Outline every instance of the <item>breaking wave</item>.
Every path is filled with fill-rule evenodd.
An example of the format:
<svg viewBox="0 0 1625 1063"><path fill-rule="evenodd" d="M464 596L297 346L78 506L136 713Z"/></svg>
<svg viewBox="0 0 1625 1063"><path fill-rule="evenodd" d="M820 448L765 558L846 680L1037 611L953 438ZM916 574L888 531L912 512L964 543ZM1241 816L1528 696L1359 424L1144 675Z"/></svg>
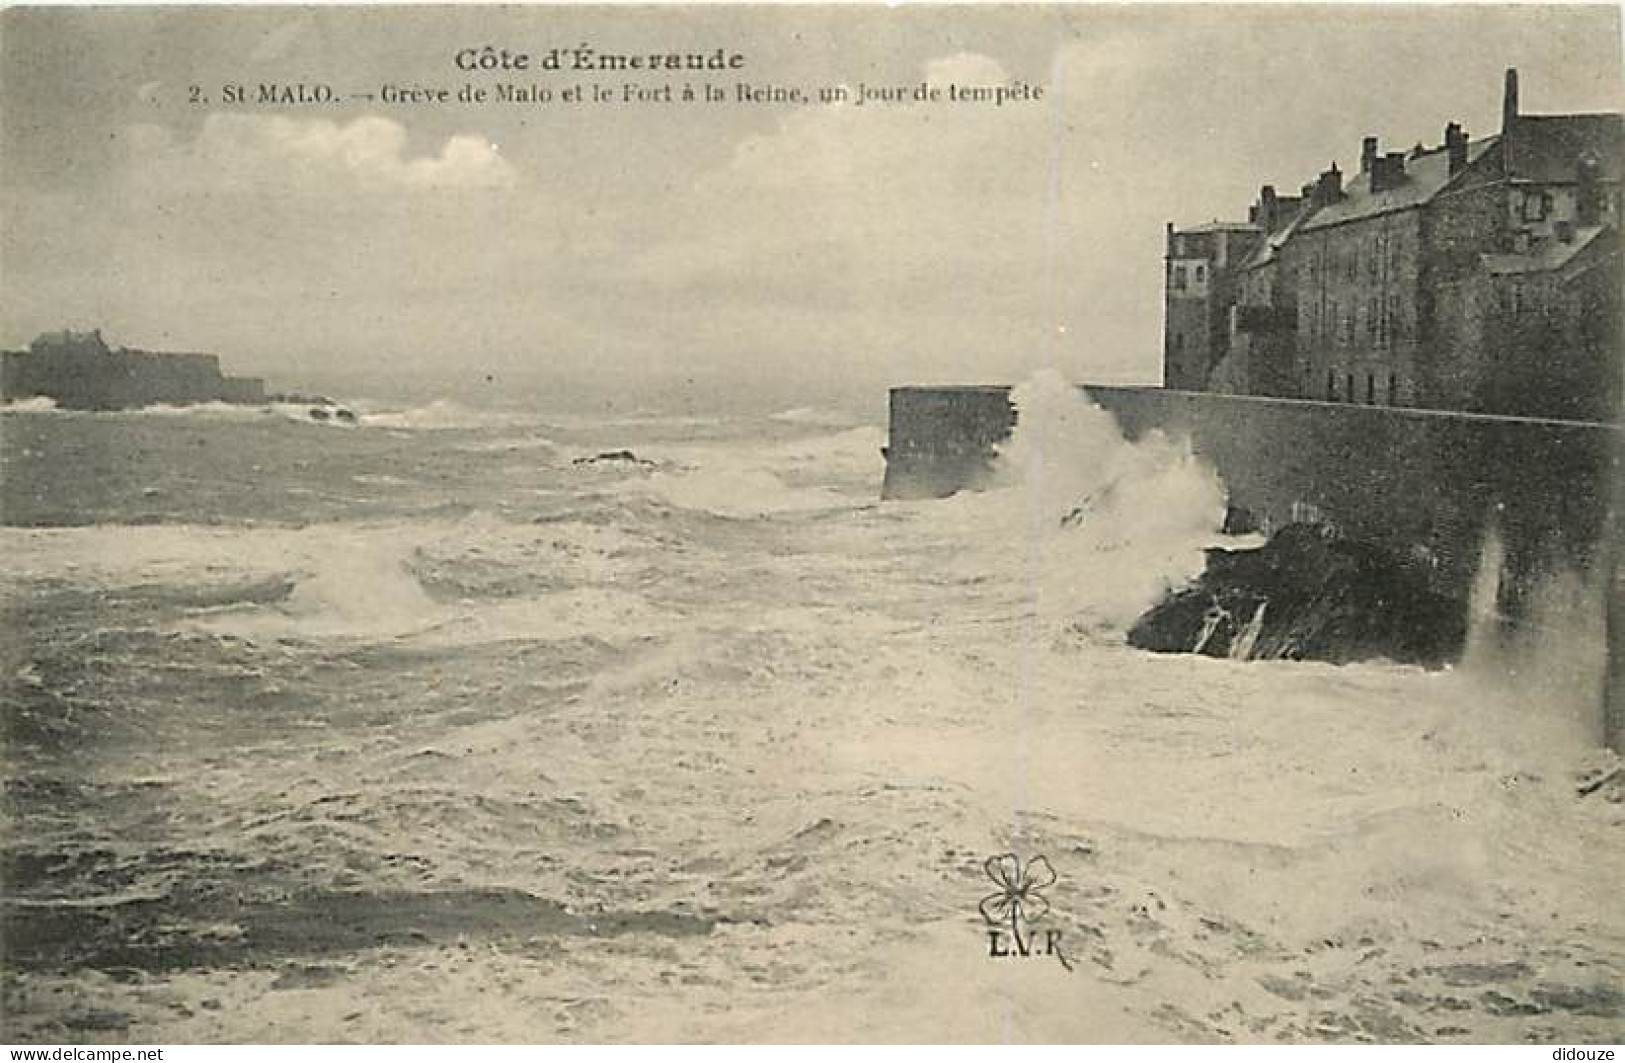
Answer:
<svg viewBox="0 0 1625 1063"><path fill-rule="evenodd" d="M732 519L747 519L794 513L849 508L855 504L853 498L826 487L791 487L769 470L743 462L733 464L719 464L676 472L656 472L643 482L642 488L672 506Z"/></svg>
<svg viewBox="0 0 1625 1063"><path fill-rule="evenodd" d="M781 411L771 415L769 419L785 423L815 426L841 426L853 424L853 417L838 410L809 407L798 407Z"/></svg>
<svg viewBox="0 0 1625 1063"><path fill-rule="evenodd" d="M1463 679L1483 702L1482 724L1486 738L1504 737L1503 746L1524 755L1534 750L1558 759L1571 757L1577 749L1600 744L1603 737L1599 712L1607 665L1604 591L1597 580L1565 569L1544 573L1521 605L1521 614L1514 623L1501 610L1507 556L1498 529L1492 524L1483 535L1477 572L1469 594L1467 642L1460 668Z"/></svg>
<svg viewBox="0 0 1625 1063"><path fill-rule="evenodd" d="M807 437L777 444L766 449L765 456L774 467L785 467L815 475L821 479L845 482L856 480L873 485L877 493L884 475L885 465L882 450L885 443L885 432L878 427L862 426L831 434Z"/></svg>
<svg viewBox="0 0 1625 1063"><path fill-rule="evenodd" d="M318 403L280 403L248 404L211 401L202 403L180 404L160 403L110 411L95 411L98 415L107 414L123 417L170 419L187 419L238 424L260 422L277 418L320 427L352 427L336 418L318 421L310 416L311 409L323 407ZM73 414L92 412L60 408L54 399L42 396L0 406L2 411L35 413L54 412Z"/></svg>
<svg viewBox="0 0 1625 1063"><path fill-rule="evenodd" d="M524 413L471 408L449 400L435 400L424 406L397 410L377 407L365 402L357 404L361 425L365 427L411 430L457 430L516 427L538 423L536 416Z"/></svg>
<svg viewBox="0 0 1625 1063"><path fill-rule="evenodd" d="M25 399L6 402L0 405L0 413L39 413L56 411L58 407L55 400L47 396L36 396Z"/></svg>
<svg viewBox="0 0 1625 1063"><path fill-rule="evenodd" d="M302 640L427 638L438 643L462 644L520 639L615 638L664 630L672 619L640 596L615 586L618 577L634 577L657 559L656 543L614 528L574 522L512 523L480 512L458 520L368 524L325 524L302 528L229 529L174 525L95 527L50 530L0 529L8 563L0 592L27 594L30 583L67 570L82 584L104 593L153 595L173 600L186 611L185 630L248 639Z"/></svg>
<svg viewBox="0 0 1625 1063"><path fill-rule="evenodd" d="M316 641L332 639L387 640L409 639L455 645L512 641L560 640L587 637L616 638L657 633L669 626L670 620L635 594L609 588L577 587L540 595L497 600L465 599L443 602L430 595L411 568L408 557L382 551L338 550L323 559L317 569L299 580L286 600L273 603L253 603L210 610L195 619L194 627L213 634L241 638Z"/></svg>
<svg viewBox="0 0 1625 1063"><path fill-rule="evenodd" d="M872 504L884 473L882 430L872 427L864 427L765 445L748 452L726 445L690 444L660 448L660 466L647 477L626 487L672 506L731 519L752 519L788 514L845 509Z"/></svg>
<svg viewBox="0 0 1625 1063"><path fill-rule="evenodd" d="M1056 373L1046 369L1014 389L1011 400L1018 413L1017 427L997 455L994 490L956 496L943 504L1004 541L1013 577L1033 586L1040 616L1050 622L1120 632L1169 592L1202 573L1206 548L1220 542L1227 494L1216 472L1193 454L1188 442L1155 432L1132 444L1123 436L1114 418Z"/></svg>

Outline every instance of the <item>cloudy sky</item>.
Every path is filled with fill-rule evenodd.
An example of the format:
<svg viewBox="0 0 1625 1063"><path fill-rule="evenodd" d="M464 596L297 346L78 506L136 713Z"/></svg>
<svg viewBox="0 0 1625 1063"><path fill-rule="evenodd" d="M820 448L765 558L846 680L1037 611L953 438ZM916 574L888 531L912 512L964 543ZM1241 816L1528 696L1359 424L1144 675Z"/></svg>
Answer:
<svg viewBox="0 0 1625 1063"><path fill-rule="evenodd" d="M6 9L0 28L0 343L17 347L45 328L99 324L119 343L220 351L233 370L263 372L282 385L375 379L459 390L561 384L809 396L920 381L1010 381L1048 364L1079 380L1156 381L1159 371L1162 226L1244 215L1261 182L1291 191L1332 160L1356 169L1360 136L1374 132L1389 149L1436 143L1451 118L1484 136L1498 127L1502 69L1519 67L1527 112L1621 109L1620 26L1615 8L1144 7L706 8ZM304 82L375 95L385 83L450 87L500 80L454 67L457 49L488 44L535 54L584 42L601 51L737 50L747 67L729 75L521 74L556 90L585 81L803 85L1042 84L1044 101L1025 105L796 106L763 104L392 106L362 99L316 106L225 106L222 85ZM211 102L188 102L194 84Z"/></svg>

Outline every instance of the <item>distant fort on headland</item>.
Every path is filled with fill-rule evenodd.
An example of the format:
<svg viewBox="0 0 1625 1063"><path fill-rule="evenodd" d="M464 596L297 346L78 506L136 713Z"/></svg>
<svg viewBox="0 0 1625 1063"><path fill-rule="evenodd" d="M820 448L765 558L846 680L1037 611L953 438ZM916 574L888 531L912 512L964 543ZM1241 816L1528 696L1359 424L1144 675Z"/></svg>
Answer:
<svg viewBox="0 0 1625 1063"><path fill-rule="evenodd" d="M0 351L0 401L13 402L46 397L65 409L100 411L128 409L159 404L186 405L213 402L257 405L268 400L262 378L223 376L218 356L209 353L165 352L109 347L99 329L86 332L63 331L43 334L34 340L26 351Z"/></svg>

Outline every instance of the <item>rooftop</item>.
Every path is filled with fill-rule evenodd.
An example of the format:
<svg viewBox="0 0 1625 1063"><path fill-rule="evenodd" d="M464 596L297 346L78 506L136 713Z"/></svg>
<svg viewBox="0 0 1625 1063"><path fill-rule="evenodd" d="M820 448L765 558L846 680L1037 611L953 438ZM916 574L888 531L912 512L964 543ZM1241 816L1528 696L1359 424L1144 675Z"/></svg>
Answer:
<svg viewBox="0 0 1625 1063"><path fill-rule="evenodd" d="M1524 254L1487 254L1480 257L1486 271L1495 275L1510 275L1546 272L1561 268L1579 254L1602 233L1609 230L1601 225L1577 229L1572 240L1566 242L1554 240L1544 242Z"/></svg>
<svg viewBox="0 0 1625 1063"><path fill-rule="evenodd" d="M1279 251L1303 225L1312 213L1312 207L1305 205L1296 212L1291 220L1261 241L1244 264L1244 269L1267 264L1276 259Z"/></svg>
<svg viewBox="0 0 1625 1063"><path fill-rule="evenodd" d="M1607 180L1618 181L1625 177L1625 115L1606 113L1602 114L1538 115L1519 116L1515 129L1512 178L1547 183L1573 182L1578 161L1587 153L1593 154L1600 164L1600 176Z"/></svg>
<svg viewBox="0 0 1625 1063"><path fill-rule="evenodd" d="M1308 231L1359 219L1416 207L1428 202L1450 182L1448 151L1443 146L1406 157L1404 178L1395 186L1375 193L1371 191L1371 173L1357 174L1344 189L1344 198L1317 211L1301 228ZM1473 163L1499 141L1498 135L1468 143L1468 164Z"/></svg>
<svg viewBox="0 0 1625 1063"><path fill-rule="evenodd" d="M1259 227L1253 223L1232 221L1221 221L1216 219L1207 223L1175 230L1175 235L1191 235L1222 232L1232 232L1255 233L1259 231Z"/></svg>

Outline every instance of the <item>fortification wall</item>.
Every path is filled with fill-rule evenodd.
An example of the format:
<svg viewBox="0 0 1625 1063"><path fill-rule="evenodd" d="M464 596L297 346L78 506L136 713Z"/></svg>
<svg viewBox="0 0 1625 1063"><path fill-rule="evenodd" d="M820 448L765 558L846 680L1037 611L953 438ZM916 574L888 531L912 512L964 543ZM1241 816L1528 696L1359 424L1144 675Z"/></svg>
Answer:
<svg viewBox="0 0 1625 1063"><path fill-rule="evenodd" d="M162 404L181 405L216 401L246 403L264 402L263 380L222 376L217 356L205 354L175 354L130 350L107 353L94 350L61 350L44 354L33 352L6 352L0 362L0 399L14 401L40 396L52 398L63 409L110 410Z"/></svg>
<svg viewBox="0 0 1625 1063"><path fill-rule="evenodd" d="M1189 438L1195 452L1213 464L1226 484L1231 504L1249 512L1265 530L1294 522L1317 523L1382 547L1425 572L1438 590L1464 597L1477 568L1483 537L1492 521L1504 539L1511 603L1540 573L1559 567L1590 572L1596 565L1607 517L1607 495L1619 426L1137 388L1083 387L1089 398L1113 413L1130 439L1155 430ZM938 497L987 482L992 445L1015 424L1006 388L893 389L885 498Z"/></svg>

